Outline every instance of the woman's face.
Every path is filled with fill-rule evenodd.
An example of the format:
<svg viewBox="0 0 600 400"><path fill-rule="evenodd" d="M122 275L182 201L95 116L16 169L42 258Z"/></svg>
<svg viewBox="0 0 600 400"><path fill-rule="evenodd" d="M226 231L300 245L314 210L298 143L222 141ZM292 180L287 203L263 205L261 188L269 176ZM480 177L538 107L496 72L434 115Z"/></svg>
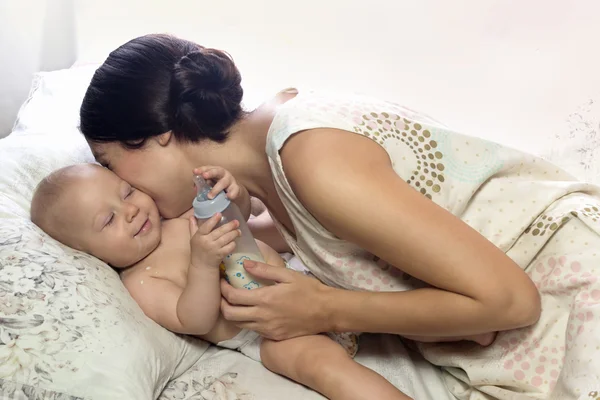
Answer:
<svg viewBox="0 0 600 400"><path fill-rule="evenodd" d="M162 135L148 140L142 149L127 149L118 142L104 143L90 143L91 149L98 162L111 170L121 178L136 188L149 195L155 202L161 215L165 218L174 218L179 216L190 209L196 192L194 184L192 171L195 166L188 162L186 155L181 146L177 145L173 140L169 140L170 136L164 141Z"/></svg>

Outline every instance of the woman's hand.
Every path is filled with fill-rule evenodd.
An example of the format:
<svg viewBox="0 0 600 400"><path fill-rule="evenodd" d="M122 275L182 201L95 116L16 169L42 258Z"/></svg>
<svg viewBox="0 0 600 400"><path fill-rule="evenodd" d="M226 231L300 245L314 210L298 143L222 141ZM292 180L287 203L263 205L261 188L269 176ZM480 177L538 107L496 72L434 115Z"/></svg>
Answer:
<svg viewBox="0 0 600 400"><path fill-rule="evenodd" d="M328 308L334 293L335 289L325 286L316 279L308 277L300 273L283 268L275 267L262 263L248 261L243 265L247 271L256 277L277 282L275 285L252 290L235 289L223 280L221 282L221 291L223 298L221 305L221 310L226 320L234 322L237 326L255 331L267 338L274 340L281 340L324 332L333 331L333 327Z"/></svg>

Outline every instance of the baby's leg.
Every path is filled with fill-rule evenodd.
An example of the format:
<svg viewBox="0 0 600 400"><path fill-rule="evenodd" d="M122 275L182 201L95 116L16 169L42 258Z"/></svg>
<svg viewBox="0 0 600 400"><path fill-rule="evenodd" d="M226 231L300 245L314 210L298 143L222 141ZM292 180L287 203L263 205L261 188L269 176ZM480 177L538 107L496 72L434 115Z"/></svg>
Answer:
<svg viewBox="0 0 600 400"><path fill-rule="evenodd" d="M264 339L261 346L261 358L264 365L270 370L311 388L332 400L410 400L410 398L402 393L384 378L375 372L363 366L351 359L342 347L324 335L313 335L276 342Z"/></svg>
<svg viewBox="0 0 600 400"><path fill-rule="evenodd" d="M412 336L404 335L402 336L410 340L426 343L443 342L468 341L472 341L477 343L483 346L488 346L492 344L496 336L495 332L489 333L476 335L464 336L450 337L416 336Z"/></svg>

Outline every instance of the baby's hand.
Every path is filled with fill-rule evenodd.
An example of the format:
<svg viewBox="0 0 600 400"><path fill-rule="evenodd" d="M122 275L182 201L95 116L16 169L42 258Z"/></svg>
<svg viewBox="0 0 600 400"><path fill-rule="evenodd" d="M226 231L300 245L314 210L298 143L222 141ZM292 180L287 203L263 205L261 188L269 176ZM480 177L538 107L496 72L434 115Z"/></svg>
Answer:
<svg viewBox="0 0 600 400"><path fill-rule="evenodd" d="M234 201L239 197L248 195L246 189L238 184L236 180L230 172L222 167L214 166L204 166L194 169L194 174L202 176L205 180L210 180L215 183L212 189L207 196L211 199L214 198L217 194L223 190L226 190L227 198Z"/></svg>
<svg viewBox="0 0 600 400"><path fill-rule="evenodd" d="M215 229L222 217L219 212L198 227L197 221L194 216L190 218L190 230L191 238L190 242L191 248L191 266L201 268L218 268L224 257L232 253L235 248L235 241L242 233L237 229L240 223L236 220L231 221L226 224Z"/></svg>

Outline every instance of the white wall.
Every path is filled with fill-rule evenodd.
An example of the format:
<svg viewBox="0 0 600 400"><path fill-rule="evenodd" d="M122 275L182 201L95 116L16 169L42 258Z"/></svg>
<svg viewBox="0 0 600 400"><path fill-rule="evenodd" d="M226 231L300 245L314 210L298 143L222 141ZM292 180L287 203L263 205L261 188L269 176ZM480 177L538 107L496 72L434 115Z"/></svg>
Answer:
<svg viewBox="0 0 600 400"><path fill-rule="evenodd" d="M154 31L172 32L206 45L227 49L238 62L247 86L253 90L265 92L298 83L366 92L396 100L422 110L467 133L482 133L501 141L527 148L541 146L565 127L567 116L591 99L600 100L600 54L598 50L600 2L596 0L419 0L306 0L301 2L275 0L235 1L176 1L157 6L145 1L105 0L99 3L80 2L78 12L79 53L85 58L95 59L131 37Z"/></svg>
<svg viewBox="0 0 600 400"><path fill-rule="evenodd" d="M600 55L598 51L600 0L306 0L302 1L278 0L185 0L173 1L121 0L46 0L74 6L77 53L81 61L102 61L109 51L132 37L151 32L170 32L206 45L225 49L233 55L240 68L251 103L277 89L298 84L364 92L395 100L425 112L464 132L484 136L518 147L541 152L570 136L572 132L585 132L599 141ZM21 50L22 63L12 63L10 69L26 75L21 65L36 65L35 57L23 49L39 54L39 44L20 38L22 44L11 44L13 53ZM30 32L39 36L42 18L37 15ZM54 24L67 40L68 25ZM2 50L2 81L8 79ZM8 19L0 9L1 21Z"/></svg>
<svg viewBox="0 0 600 400"><path fill-rule="evenodd" d="M34 72L45 70L53 70L68 67L75 61L75 42L73 5L72 0L0 0L0 138L9 133L11 129L18 110L28 94Z"/></svg>

